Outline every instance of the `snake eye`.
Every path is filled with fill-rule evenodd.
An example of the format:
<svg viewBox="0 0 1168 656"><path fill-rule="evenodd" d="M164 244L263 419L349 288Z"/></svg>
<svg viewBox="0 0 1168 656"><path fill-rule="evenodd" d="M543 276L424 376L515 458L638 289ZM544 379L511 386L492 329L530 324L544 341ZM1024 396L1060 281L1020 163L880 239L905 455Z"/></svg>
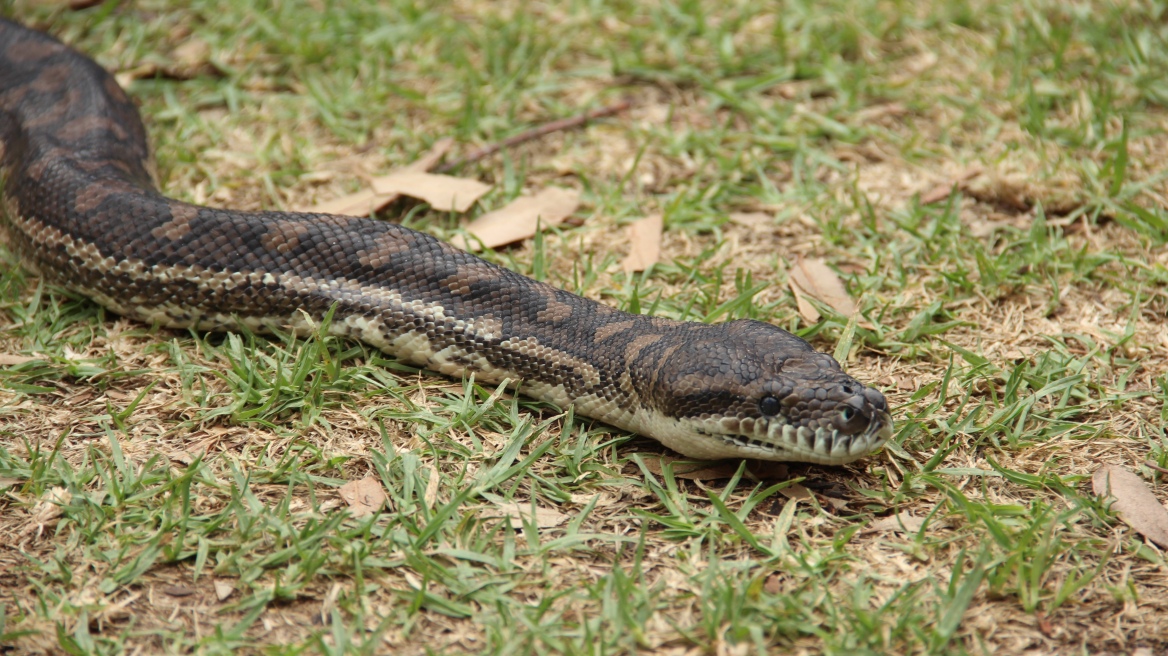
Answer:
<svg viewBox="0 0 1168 656"><path fill-rule="evenodd" d="M768 416L775 416L781 411L781 405L778 399L772 396L767 396L760 400L759 405L759 409L762 414Z"/></svg>

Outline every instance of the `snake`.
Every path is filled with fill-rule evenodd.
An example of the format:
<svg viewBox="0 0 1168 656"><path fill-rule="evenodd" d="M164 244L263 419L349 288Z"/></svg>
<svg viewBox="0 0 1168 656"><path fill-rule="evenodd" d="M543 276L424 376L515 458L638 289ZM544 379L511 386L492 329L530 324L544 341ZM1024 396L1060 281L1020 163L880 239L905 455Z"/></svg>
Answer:
<svg viewBox="0 0 1168 656"><path fill-rule="evenodd" d="M0 229L25 269L49 283L85 296L115 313L164 328L309 334L326 326L328 334L363 342L407 364L456 378L510 385L528 396L657 441L690 459L747 458L843 465L880 449L893 435L893 421L884 394L846 374L836 360L795 335L767 322L743 319L710 324L626 312L497 266L428 234L376 218L275 211L240 211L196 205L170 198L159 191L145 125L130 97L100 64L48 35L0 18Z"/></svg>

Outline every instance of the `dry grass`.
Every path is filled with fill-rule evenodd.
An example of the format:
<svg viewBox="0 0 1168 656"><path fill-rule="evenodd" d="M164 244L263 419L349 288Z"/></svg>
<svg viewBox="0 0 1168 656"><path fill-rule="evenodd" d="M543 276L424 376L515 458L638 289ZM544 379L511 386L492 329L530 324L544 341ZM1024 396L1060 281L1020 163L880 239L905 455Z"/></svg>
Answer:
<svg viewBox="0 0 1168 656"><path fill-rule="evenodd" d="M0 282L5 311L0 353L45 356L5 371L0 396L0 499L0 652L118 652L635 653L676 654L822 653L1158 653L1168 648L1168 562L1091 495L1087 476L1104 462L1139 471L1163 500L1163 476L1143 462L1168 467L1168 338L1165 87L1158 74L1168 57L1162 11L1155 4L939 3L899 8L883 2L789 3L780 14L745 3L525 5L463 1L429 13L406 6L320 3L169 9L161 2L72 13L19 2L0 11L58 34L114 69L196 70L191 79L145 78L132 83L154 138L169 195L239 209L298 207L349 192L448 135L471 147L627 94L634 110L577 132L558 134L460 172L497 185L478 212L549 184L583 189L582 224L492 255L498 262L614 305L693 319L757 317L796 331L832 351L847 321L835 315L804 325L785 281L796 256L821 256L839 269L873 329L858 329L845 367L886 390L899 424L894 446L843 469L789 464L784 475L693 480L653 472L639 455L661 453L656 443L561 415L556 409L418 372L336 339L288 341L157 332L45 287L10 263ZM665 262L646 277L629 280L619 269L628 221L657 211L666 215ZM391 499L381 516L361 522L345 514L335 488L368 475L383 482ZM562 523L516 529L498 510L510 501L567 515ZM463 220L399 204L409 224L448 237ZM909 533L875 523L896 514L928 520ZM60 515L36 505L58 487L69 493ZM918 199L957 184L959 194L925 207ZM730 212L765 213L763 219L727 221ZM207 45L179 52L194 37Z"/></svg>

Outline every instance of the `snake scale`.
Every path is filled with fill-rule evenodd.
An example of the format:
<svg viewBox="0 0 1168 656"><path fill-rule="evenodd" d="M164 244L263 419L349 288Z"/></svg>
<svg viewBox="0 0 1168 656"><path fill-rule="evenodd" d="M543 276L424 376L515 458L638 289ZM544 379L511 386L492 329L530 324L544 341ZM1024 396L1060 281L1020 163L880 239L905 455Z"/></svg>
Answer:
<svg viewBox="0 0 1168 656"><path fill-rule="evenodd" d="M117 313L163 327L227 330L243 325L253 330L290 329L304 334L335 305L330 332L364 342L406 362L455 377L471 374L483 382L520 381L523 393L659 441L686 456L702 459L736 457L843 464L877 450L891 437L893 424L883 394L848 377L832 357L815 351L803 340L768 323L746 320L707 324L626 313L498 267L426 234L383 221L321 214L234 211L194 205L164 197L154 185L146 131L135 107L110 74L93 61L51 37L0 18L0 221L26 268L53 283L82 294Z"/></svg>

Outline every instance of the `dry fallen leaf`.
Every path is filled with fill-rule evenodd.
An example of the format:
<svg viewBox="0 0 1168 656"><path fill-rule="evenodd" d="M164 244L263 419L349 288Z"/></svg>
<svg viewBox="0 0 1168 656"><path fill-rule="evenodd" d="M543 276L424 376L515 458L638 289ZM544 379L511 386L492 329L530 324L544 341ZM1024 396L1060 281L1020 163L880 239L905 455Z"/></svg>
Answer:
<svg viewBox="0 0 1168 656"><path fill-rule="evenodd" d="M892 531L904 533L916 533L924 526L925 518L913 516L905 512L901 512L895 515L879 519L864 528L862 532L866 533L871 532L885 532Z"/></svg>
<svg viewBox="0 0 1168 656"><path fill-rule="evenodd" d="M376 478L367 477L356 481L352 481L340 487L338 492L343 500L348 504L354 518L365 518L379 511L386 500L386 496L380 483Z"/></svg>
<svg viewBox="0 0 1168 656"><path fill-rule="evenodd" d="M462 213L468 209L482 196L490 190L492 186L472 179L415 171L401 171L389 175L377 178L372 181L373 191L379 194L400 194L426 201L435 210Z"/></svg>
<svg viewBox="0 0 1168 656"><path fill-rule="evenodd" d="M778 595L782 593L785 587L781 577L779 574L771 574L766 580L762 589L767 593L773 595Z"/></svg>
<svg viewBox="0 0 1168 656"><path fill-rule="evenodd" d="M179 597L191 596L191 595L195 594L196 590L188 586L179 584L180 585L171 585L162 588L162 592L170 596Z"/></svg>
<svg viewBox="0 0 1168 656"><path fill-rule="evenodd" d="M669 455L642 455L642 461L650 472L656 475L662 475L666 464L672 464L672 470L675 478L706 481L710 480L729 479L737 472L740 460L696 461L688 458ZM747 460L747 471L759 479L779 479L787 476L787 468L785 463L756 460Z"/></svg>
<svg viewBox="0 0 1168 656"><path fill-rule="evenodd" d="M400 197L399 193L378 194L370 187L355 193L308 207L298 209L305 212L357 216L368 216L380 210ZM453 146L454 140L450 138L444 138L435 142L427 152L413 162L389 174L390 176L404 172L424 172L434 167ZM369 183L371 184L380 179L376 178Z"/></svg>
<svg viewBox="0 0 1168 656"><path fill-rule="evenodd" d="M188 80L205 75L221 75L221 70L211 61L211 46L199 37L194 35L188 35L183 38L183 43L171 52L170 62L161 62L149 61L116 74L115 78L119 85L126 89L134 80L160 77L179 80Z"/></svg>
<svg viewBox="0 0 1168 656"><path fill-rule="evenodd" d="M220 601L224 601L233 593L235 589L234 585L224 580L216 580L213 585L216 597Z"/></svg>
<svg viewBox="0 0 1168 656"><path fill-rule="evenodd" d="M596 498L596 507L603 507L610 506L618 501L620 497L618 495L607 492L601 492L592 494L580 493L570 495L571 501L578 505L586 505Z"/></svg>
<svg viewBox="0 0 1168 656"><path fill-rule="evenodd" d="M628 233L631 247L629 255L622 262L622 267L626 274L630 274L635 271L643 271L659 260L661 247L663 226L663 215L651 215L630 224Z"/></svg>
<svg viewBox="0 0 1168 656"><path fill-rule="evenodd" d="M810 491L799 483L795 483L780 490L780 493L792 500L807 499L813 498Z"/></svg>
<svg viewBox="0 0 1168 656"><path fill-rule="evenodd" d="M327 513L346 504L343 500L337 499L327 499L319 503L317 510L320 513Z"/></svg>
<svg viewBox="0 0 1168 656"><path fill-rule="evenodd" d="M523 529L525 519L530 524L534 518L536 528L549 528L557 526L567 520L568 516L555 510L541 507L537 507L533 518L531 504L519 503L506 503L497 505L499 513L493 514L489 510L485 516L492 517L509 517L511 527L515 529Z"/></svg>
<svg viewBox="0 0 1168 656"><path fill-rule="evenodd" d="M466 231L477 238L468 245L462 235L457 235L450 241L454 246L466 250L479 248L479 243L488 248L493 248L531 237L536 233L537 227L548 228L559 224L566 218L572 215L579 206L579 194L578 190L549 187L532 196L521 196L501 208L484 214L467 225Z"/></svg>
<svg viewBox="0 0 1168 656"><path fill-rule="evenodd" d="M62 507L71 501L71 494L66 487L59 486L46 491L41 499L33 509L33 516L37 524L43 525L59 517L62 513Z"/></svg>
<svg viewBox="0 0 1168 656"><path fill-rule="evenodd" d="M1097 496L1102 497L1110 495L1116 499L1111 508L1119 514L1121 518L1138 532L1162 547L1168 547L1168 510L1154 495L1142 479L1131 471L1116 465L1105 465L1096 471L1092 478L1093 490Z"/></svg>
<svg viewBox="0 0 1168 656"><path fill-rule="evenodd" d="M955 187L960 189L964 187L964 183L980 175L984 171L981 167L975 166L954 177L949 181L938 185L920 196L920 205L927 205L947 199L951 194Z"/></svg>
<svg viewBox="0 0 1168 656"><path fill-rule="evenodd" d="M820 319L819 313L806 297L814 298L837 311L841 316L849 318L856 312L856 305L848 295L845 287L837 274L821 260L808 258L800 258L790 272L789 285L796 298L800 313L808 323L814 323Z"/></svg>
<svg viewBox="0 0 1168 656"><path fill-rule="evenodd" d="M33 360L44 359L40 358L19 355L11 354L0 354L0 366L11 365L19 365Z"/></svg>
<svg viewBox="0 0 1168 656"><path fill-rule="evenodd" d="M840 498L824 494L821 498L834 509L838 511L845 509L849 502L847 499Z"/></svg>
<svg viewBox="0 0 1168 656"><path fill-rule="evenodd" d="M1044 635L1049 638L1053 637L1056 630L1053 624L1048 617L1039 611L1036 615L1037 624L1040 631Z"/></svg>
<svg viewBox="0 0 1168 656"><path fill-rule="evenodd" d="M380 210L388 203L387 198L396 198L398 194L388 195L379 195L371 189L364 189L358 192L308 207L294 208L300 211L311 213L366 217Z"/></svg>
<svg viewBox="0 0 1168 656"><path fill-rule="evenodd" d="M735 212L728 215L730 221L756 232L764 232L773 230L774 226L774 219L772 215L762 212Z"/></svg>
<svg viewBox="0 0 1168 656"><path fill-rule="evenodd" d="M211 51L211 47L206 41L197 36L188 35L181 44L172 51L172 56L175 61L183 66L194 67L201 66L209 62Z"/></svg>
<svg viewBox="0 0 1168 656"><path fill-rule="evenodd" d="M440 476L437 469L431 469L430 471L426 489L423 498L425 504L427 508L433 508L434 504L436 500L439 486Z"/></svg>

